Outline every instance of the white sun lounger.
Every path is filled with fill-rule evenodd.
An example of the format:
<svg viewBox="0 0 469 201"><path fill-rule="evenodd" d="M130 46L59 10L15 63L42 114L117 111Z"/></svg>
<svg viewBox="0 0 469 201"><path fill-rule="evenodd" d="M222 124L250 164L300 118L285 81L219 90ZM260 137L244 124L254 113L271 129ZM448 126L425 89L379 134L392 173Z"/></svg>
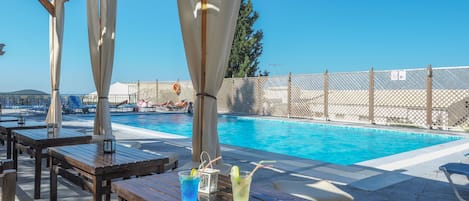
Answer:
<svg viewBox="0 0 469 201"><path fill-rule="evenodd" d="M355 199L351 195L343 191L334 185L327 181L323 180L319 181L278 181L273 184L274 189L305 199L315 201L352 201Z"/></svg>
<svg viewBox="0 0 469 201"><path fill-rule="evenodd" d="M463 175L469 178L469 164L459 163L447 163L447 164L440 166L439 169L444 172L444 173L448 180L450 185L456 196L460 201L465 201L459 193L456 187L451 178L452 173L453 174L456 174Z"/></svg>

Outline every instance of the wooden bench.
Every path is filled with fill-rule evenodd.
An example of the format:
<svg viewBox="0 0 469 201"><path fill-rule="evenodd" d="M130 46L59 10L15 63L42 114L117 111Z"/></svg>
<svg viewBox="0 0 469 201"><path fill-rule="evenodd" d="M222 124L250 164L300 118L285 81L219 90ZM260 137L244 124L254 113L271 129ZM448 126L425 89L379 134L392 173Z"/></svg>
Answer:
<svg viewBox="0 0 469 201"><path fill-rule="evenodd" d="M11 160L1 160L0 163L0 200L5 201L13 201L15 200L16 190L16 172L13 168L13 161Z"/></svg>
<svg viewBox="0 0 469 201"><path fill-rule="evenodd" d="M181 199L180 186L178 176L176 172L171 172L162 174L148 176L115 182L112 183L112 191L117 193L119 201L135 201L133 200L146 201L160 200L171 201L180 201ZM258 185L254 181L251 185L250 194L250 201L274 201L281 200L285 201L298 200L304 200L291 195L263 187ZM218 192L208 195L199 193L199 200L232 201L231 179L227 176L219 175L218 185Z"/></svg>
<svg viewBox="0 0 469 201"><path fill-rule="evenodd" d="M112 179L129 178L133 176L138 176L152 174L163 168L164 164L169 162L168 157L149 153L136 149L125 147L117 144L115 153L108 153L104 154L102 144L83 144L78 145L48 148L48 152L50 157L50 200L54 201L58 199L57 194L57 176L59 175L77 185L85 189L90 190L93 194L93 200L98 201L102 201L104 195L106 200L110 200L111 186Z"/></svg>

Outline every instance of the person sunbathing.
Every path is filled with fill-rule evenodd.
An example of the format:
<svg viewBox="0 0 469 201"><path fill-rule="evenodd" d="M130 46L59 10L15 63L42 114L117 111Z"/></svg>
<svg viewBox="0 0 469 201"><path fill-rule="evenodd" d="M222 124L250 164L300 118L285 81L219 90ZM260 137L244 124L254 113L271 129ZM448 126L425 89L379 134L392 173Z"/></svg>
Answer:
<svg viewBox="0 0 469 201"><path fill-rule="evenodd" d="M185 108L188 104L188 102L184 99L180 101L175 103L171 100L170 100L156 106L163 106L170 107Z"/></svg>
<svg viewBox="0 0 469 201"><path fill-rule="evenodd" d="M152 104L149 103L149 101L145 101L144 99L140 99L137 103L137 106L140 107L147 107Z"/></svg>

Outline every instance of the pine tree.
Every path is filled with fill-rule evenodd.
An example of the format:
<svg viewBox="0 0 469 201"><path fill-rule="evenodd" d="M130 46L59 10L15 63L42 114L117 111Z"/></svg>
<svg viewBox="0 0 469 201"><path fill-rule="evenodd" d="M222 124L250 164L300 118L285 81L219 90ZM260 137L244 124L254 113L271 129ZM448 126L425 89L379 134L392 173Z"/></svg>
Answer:
<svg viewBox="0 0 469 201"><path fill-rule="evenodd" d="M258 67L259 63L258 59L261 55L263 50L263 45L261 41L263 38L263 34L262 30L254 30L253 25L259 17L259 15L253 8L251 0L243 0L241 5L237 22L235 34L227 71L224 77L233 77L256 76L257 73L262 76L266 76L270 73L264 70L262 73Z"/></svg>

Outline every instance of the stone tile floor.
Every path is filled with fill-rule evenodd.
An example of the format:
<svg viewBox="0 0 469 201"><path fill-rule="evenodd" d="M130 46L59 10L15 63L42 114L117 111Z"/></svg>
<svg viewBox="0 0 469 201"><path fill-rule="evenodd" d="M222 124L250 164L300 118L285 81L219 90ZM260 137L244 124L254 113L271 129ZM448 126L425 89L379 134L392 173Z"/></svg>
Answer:
<svg viewBox="0 0 469 201"><path fill-rule="evenodd" d="M448 162L469 162L463 155L469 152L469 148L434 159L393 171L389 171L361 165L344 166L297 158L271 153L223 145L222 150L224 163L238 165L243 170L251 170L254 166L253 162L264 160L273 159L277 161L272 169L262 169L255 174L254 180L256 184L271 188L273 182L280 180L296 180L300 181L324 179L331 181L341 189L354 196L355 200L374 201L425 201L429 200L442 201L448 201L457 200L450 188L448 183L442 172L438 171L438 166ZM180 166L191 160L190 139L169 137L160 133L147 131L113 124L113 132L120 143L146 150L158 152L177 152ZM26 155L21 155L19 163L17 196L19 200L33 200L33 159ZM59 200L92 200L91 194L75 186L59 177ZM92 126L92 121L78 121L73 118L65 117L64 127L74 128L90 133ZM42 196L40 200L49 200L49 172L44 163L41 192ZM455 180L465 197L469 199L469 191L468 180L461 176L454 176ZM5 158L4 146L0 146L1 158ZM372 190L362 190L375 186L379 186ZM112 200L117 200L116 195L112 194ZM44 117L35 117L39 120Z"/></svg>

